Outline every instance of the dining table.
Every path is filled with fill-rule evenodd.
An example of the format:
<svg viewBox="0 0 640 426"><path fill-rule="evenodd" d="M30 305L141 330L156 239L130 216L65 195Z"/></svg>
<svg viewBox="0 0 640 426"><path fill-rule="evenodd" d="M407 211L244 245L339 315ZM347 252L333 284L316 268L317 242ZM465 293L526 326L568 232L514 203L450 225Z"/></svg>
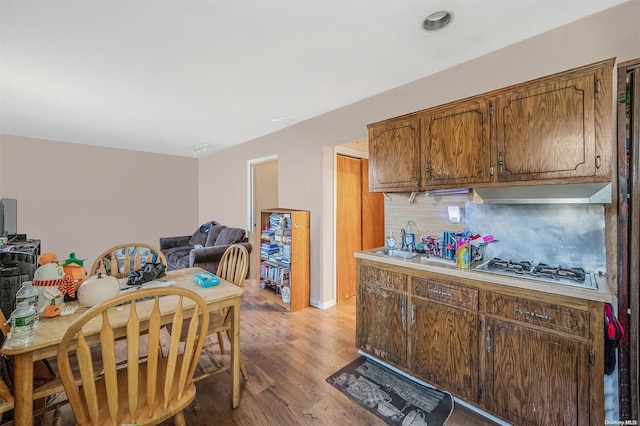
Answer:
<svg viewBox="0 0 640 426"><path fill-rule="evenodd" d="M57 356L58 346L65 332L73 321L90 308L80 305L77 301L65 302L66 306L77 306L74 314L40 319L31 342L23 346L13 346L10 339L6 339L1 349L0 353L13 357L14 365L14 414L15 426L33 425L33 365L34 361ZM231 385L231 407L238 408L240 400L240 313L242 288L223 279L216 285L205 288L194 281L194 275L207 272L200 268L186 268L178 270L167 271L166 275L150 283L141 285L156 286L169 285L187 288L199 294L205 300L210 313L228 307L231 317L231 352L230 357ZM126 337L126 326L130 305L120 307L113 324L117 337ZM127 278L120 279L122 291L136 290L126 284ZM92 336L86 336L89 341L99 342L99 331ZM163 315L162 323L167 324L170 320L170 315ZM186 310L185 316L193 315L193 311ZM152 303L152 299L137 303ZM149 323L146 321L141 321L141 327Z"/></svg>

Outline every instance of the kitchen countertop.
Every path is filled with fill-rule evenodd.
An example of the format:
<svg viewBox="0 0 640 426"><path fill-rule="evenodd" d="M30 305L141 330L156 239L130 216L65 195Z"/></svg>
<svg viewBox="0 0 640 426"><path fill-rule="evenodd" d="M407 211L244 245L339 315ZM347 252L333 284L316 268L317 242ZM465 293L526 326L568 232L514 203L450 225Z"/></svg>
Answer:
<svg viewBox="0 0 640 426"><path fill-rule="evenodd" d="M595 275L598 289L564 284L559 284L507 275L502 275L476 270L460 270L455 265L455 261L437 258L429 258L423 260L423 253L411 259L405 259L394 257L384 254L375 253L375 251L383 249L384 247L354 253L356 258L430 272L489 283L559 295L573 297L600 302L613 303L613 295L610 290L605 275Z"/></svg>

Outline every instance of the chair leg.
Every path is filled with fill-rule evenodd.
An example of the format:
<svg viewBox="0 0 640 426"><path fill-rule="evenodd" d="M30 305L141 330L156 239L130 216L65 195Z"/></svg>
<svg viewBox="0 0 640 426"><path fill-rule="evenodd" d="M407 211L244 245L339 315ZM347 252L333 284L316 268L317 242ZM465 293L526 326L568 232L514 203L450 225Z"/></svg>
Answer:
<svg viewBox="0 0 640 426"><path fill-rule="evenodd" d="M243 362L241 360L240 363L240 367L242 376L245 381L249 379L249 377L246 369Z"/></svg>
<svg viewBox="0 0 640 426"><path fill-rule="evenodd" d="M242 360L241 358L240 363L240 369L244 380L248 380L249 378L249 376ZM230 335L231 331L230 330L226 330L227 335L230 341L231 342L232 342L231 333Z"/></svg>
<svg viewBox="0 0 640 426"><path fill-rule="evenodd" d="M182 411L180 411L173 416L173 422L175 426L186 426L186 422L184 412Z"/></svg>
<svg viewBox="0 0 640 426"><path fill-rule="evenodd" d="M220 349L221 354L225 354L224 343L222 332L218 331L217 334L218 341Z"/></svg>

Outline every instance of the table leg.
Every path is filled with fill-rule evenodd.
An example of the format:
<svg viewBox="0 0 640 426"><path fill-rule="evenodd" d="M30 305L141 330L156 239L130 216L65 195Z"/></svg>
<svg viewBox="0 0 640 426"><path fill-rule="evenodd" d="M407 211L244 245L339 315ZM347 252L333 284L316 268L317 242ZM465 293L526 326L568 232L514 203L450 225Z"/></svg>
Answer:
<svg viewBox="0 0 640 426"><path fill-rule="evenodd" d="M33 426L33 359L32 352L27 352L13 356L14 366L14 417L16 426Z"/></svg>
<svg viewBox="0 0 640 426"><path fill-rule="evenodd" d="M234 304L232 308L232 317L231 332L233 339L231 347L231 404L232 408L236 408L239 406L240 394L240 301L240 297L236 297L234 300Z"/></svg>

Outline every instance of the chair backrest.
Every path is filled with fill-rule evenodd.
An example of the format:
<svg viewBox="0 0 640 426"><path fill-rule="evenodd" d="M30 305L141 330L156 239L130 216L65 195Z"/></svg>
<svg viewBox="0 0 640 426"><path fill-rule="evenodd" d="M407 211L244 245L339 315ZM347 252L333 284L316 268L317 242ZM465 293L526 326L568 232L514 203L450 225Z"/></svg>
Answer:
<svg viewBox="0 0 640 426"><path fill-rule="evenodd" d="M242 286L247 276L249 265L249 257L248 250L242 244L232 244L224 253L220 261L216 274L219 277L235 284L238 286Z"/></svg>
<svg viewBox="0 0 640 426"><path fill-rule="evenodd" d="M0 309L0 331L5 338L10 330L10 327L7 321L7 319L3 312Z"/></svg>
<svg viewBox="0 0 640 426"><path fill-rule="evenodd" d="M128 243L115 246L102 253L94 262L91 268L89 275L96 275L100 272L105 275L111 275L120 278L125 278L129 276L130 272L141 268L145 264L150 262L161 263L167 265L166 257L160 250L150 245L139 243Z"/></svg>
<svg viewBox="0 0 640 426"><path fill-rule="evenodd" d="M0 413L7 411L13 408L13 396L7 384L0 378ZM6 322L6 318L3 312L0 309L0 330L3 336L6 338L7 334L10 330L10 328ZM1 403L3 399L5 403ZM4 339L0 339L1 342ZM2 417L0 414L0 418Z"/></svg>
<svg viewBox="0 0 640 426"><path fill-rule="evenodd" d="M58 350L58 369L67 396L78 424L154 424L153 419L167 418L179 412L195 398L195 388L193 376L206 335L202 331L207 329L209 320L207 305L197 293L181 287L165 287L138 290L124 293L95 306L84 313L70 325L63 337ZM168 318L171 322L173 330L182 330L184 324L186 336L172 334L167 355L162 357L159 352L161 330ZM127 367L118 369L115 354L115 339L126 328L122 324L126 319ZM146 362L139 363L139 337L147 331L142 330L141 324L148 324L148 350ZM70 363L70 357L75 352L79 368L79 377L74 377ZM103 373L100 377L94 369L96 358L100 358ZM94 343L99 332L99 350L91 350L90 343ZM83 383L80 389L75 383L80 377ZM123 305L124 309L111 309Z"/></svg>

